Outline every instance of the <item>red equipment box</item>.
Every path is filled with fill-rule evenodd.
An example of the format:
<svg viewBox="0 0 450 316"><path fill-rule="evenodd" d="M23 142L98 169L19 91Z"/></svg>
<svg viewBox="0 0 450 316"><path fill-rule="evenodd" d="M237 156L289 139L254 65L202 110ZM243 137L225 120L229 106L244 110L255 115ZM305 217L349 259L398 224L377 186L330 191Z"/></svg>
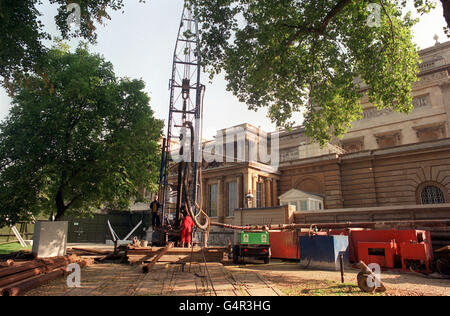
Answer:
<svg viewBox="0 0 450 316"><path fill-rule="evenodd" d="M405 270L419 270L430 272L432 267L433 255L430 232L421 230L375 230L346 229L342 230L330 230L326 232L317 232L316 235L347 235L349 238L349 252L350 260L354 262L363 261L367 264L374 263L378 264L383 268L401 268ZM299 235L305 235L309 234L292 231L270 231L270 238L272 258L291 259L300 259L298 239Z"/></svg>
<svg viewBox="0 0 450 316"><path fill-rule="evenodd" d="M366 230L364 231L350 231L350 236L353 248L355 252L354 261L363 261L367 264L376 263L385 268L401 268L405 270L413 269L431 272L431 265L433 260L433 256L430 232L421 230Z"/></svg>
<svg viewBox="0 0 450 316"><path fill-rule="evenodd" d="M300 259L299 240L299 236L306 235L310 234L306 232L286 231L269 231L269 238L271 246L271 257L281 259ZM321 235L325 236L330 235L326 232L318 232L312 234L317 235Z"/></svg>
<svg viewBox="0 0 450 316"><path fill-rule="evenodd" d="M426 244L422 243L406 243L404 242L399 244L400 250L400 256L402 264L402 269L407 270L411 268L414 270L419 270L421 266L425 265L427 272L431 272L431 266L433 255L432 247Z"/></svg>
<svg viewBox="0 0 450 316"><path fill-rule="evenodd" d="M397 246L394 240L390 242L358 242L358 246L359 260L365 262L366 264L377 263L380 267L391 268L395 268L395 257L397 253Z"/></svg>

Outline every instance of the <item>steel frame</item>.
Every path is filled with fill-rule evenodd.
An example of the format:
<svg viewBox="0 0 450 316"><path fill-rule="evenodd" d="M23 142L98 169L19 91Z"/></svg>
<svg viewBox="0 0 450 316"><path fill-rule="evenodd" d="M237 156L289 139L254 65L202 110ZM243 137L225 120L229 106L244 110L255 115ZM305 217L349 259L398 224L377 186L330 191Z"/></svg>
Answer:
<svg viewBox="0 0 450 316"><path fill-rule="evenodd" d="M166 138L163 144L163 149L160 182L160 195L162 195L162 226L166 225L165 217L169 209L169 193L168 189L169 165L172 160L171 153L178 149L180 154L184 151L181 145L183 135L187 135L186 130L190 131L189 136L198 141L193 143L200 148L191 147L191 152L199 153L201 149L201 143L203 112L203 98L205 86L201 84L201 59L199 43L199 30L197 20L193 18L191 10L186 0L183 11L173 58L172 76L169 83L170 89L170 104ZM178 173L177 194L176 218L177 222L180 217L180 207L185 201L184 194L190 193L191 209L196 211L199 199L201 186L200 173L201 164L193 160L188 166L191 183L190 188L183 188L182 177L182 166L185 162L181 163ZM179 145L174 142L180 141Z"/></svg>

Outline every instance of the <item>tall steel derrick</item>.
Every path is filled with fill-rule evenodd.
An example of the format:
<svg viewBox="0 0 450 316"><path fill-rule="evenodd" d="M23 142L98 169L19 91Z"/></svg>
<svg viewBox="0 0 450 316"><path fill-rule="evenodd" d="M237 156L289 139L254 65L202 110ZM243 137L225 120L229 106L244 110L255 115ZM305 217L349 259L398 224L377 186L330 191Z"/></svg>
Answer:
<svg viewBox="0 0 450 316"><path fill-rule="evenodd" d="M173 58L173 64L172 77L170 81L170 104L166 138L163 145L162 165L160 183L163 189L162 194L163 218L167 213L169 206L168 177L172 166L171 153L178 150L178 154L183 155L187 145L186 139L193 140L190 144L191 160L178 162L178 172L176 214L176 219L179 220L181 207L184 203L190 212L195 216L199 210L199 200L201 185L201 163L194 156L201 148L203 105L203 98L205 86L201 84L201 60L199 42L199 33L198 24L189 7L185 4L183 11ZM184 143L184 148L180 145ZM200 226L196 221L197 226Z"/></svg>

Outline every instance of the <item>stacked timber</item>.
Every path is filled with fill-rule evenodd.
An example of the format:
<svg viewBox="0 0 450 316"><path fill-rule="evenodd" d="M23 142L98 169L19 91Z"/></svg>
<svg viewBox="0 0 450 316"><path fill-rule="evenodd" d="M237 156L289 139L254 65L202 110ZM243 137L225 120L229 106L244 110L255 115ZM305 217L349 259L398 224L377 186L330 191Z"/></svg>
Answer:
<svg viewBox="0 0 450 316"><path fill-rule="evenodd" d="M179 263L198 262L220 262L224 261L224 255L229 249L225 247L211 247L205 248L196 247L192 248L170 248L157 262ZM152 261L161 251L162 247L128 247L125 256L127 260L130 264L139 264Z"/></svg>
<svg viewBox="0 0 450 316"><path fill-rule="evenodd" d="M17 296L51 281L71 272L67 270L67 266L72 263L77 263L82 268L94 262L89 259L82 259L73 255L71 256L58 257L47 259L37 259L21 262L15 262L10 260L0 263L0 296Z"/></svg>

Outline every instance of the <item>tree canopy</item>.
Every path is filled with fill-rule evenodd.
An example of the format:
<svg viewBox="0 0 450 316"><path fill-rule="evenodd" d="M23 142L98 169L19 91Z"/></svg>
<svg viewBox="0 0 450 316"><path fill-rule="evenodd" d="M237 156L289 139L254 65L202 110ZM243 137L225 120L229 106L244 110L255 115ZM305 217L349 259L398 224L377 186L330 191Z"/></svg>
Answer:
<svg viewBox="0 0 450 316"><path fill-rule="evenodd" d="M98 208L108 207L128 208L132 199L139 200L143 198L140 192L142 188L155 189L158 177L160 153L158 142L162 134L163 122L154 118L149 103L150 99L143 90L145 86L143 81L116 77L112 65L100 56L89 52L84 44L73 53L61 44L49 51L43 68L45 75L31 75L14 85L13 106L8 117L0 126L0 226L6 223L6 217L12 223L29 219L30 215L42 213L54 214L58 220L68 211L78 214L87 214Z"/></svg>
<svg viewBox="0 0 450 316"><path fill-rule="evenodd" d="M307 1L299 0L221 0L217 1L191 0L195 14L201 24L202 57L204 65L212 77L224 70L229 89L252 110L267 106L270 119L280 127L290 127L294 124L293 113L304 110L306 133L323 144L330 141L334 136L342 136L355 120L363 113L360 101L364 85L371 87L366 91L370 101L378 108L392 108L396 111L407 113L412 110L411 84L417 80L419 60L418 49L413 43L410 29L417 22L408 14L401 14L407 1L385 0L363 1L339 0ZM433 6L434 0L416 0L415 5L420 12L425 13ZM378 12L370 10L369 2L377 4Z"/></svg>
<svg viewBox="0 0 450 316"><path fill-rule="evenodd" d="M44 26L39 19L41 15L37 7L42 4L42 0L0 0L0 83L8 83L17 72L21 73L29 71L42 71L40 65L47 49L43 44L43 40L47 39L51 39L51 35L44 31ZM95 42L97 37L94 22L102 23L110 18L107 12L108 9L116 11L123 9L124 5L123 0L81 0L77 1L57 0L49 0L50 4L54 5L58 7L58 13L55 17L55 22L62 38L67 39L75 37L80 37L93 43ZM80 24L79 28L71 28L67 22L70 14L74 13L75 9L69 10L70 3L77 3L80 8ZM139 2L146 2L143 0L139 0Z"/></svg>

